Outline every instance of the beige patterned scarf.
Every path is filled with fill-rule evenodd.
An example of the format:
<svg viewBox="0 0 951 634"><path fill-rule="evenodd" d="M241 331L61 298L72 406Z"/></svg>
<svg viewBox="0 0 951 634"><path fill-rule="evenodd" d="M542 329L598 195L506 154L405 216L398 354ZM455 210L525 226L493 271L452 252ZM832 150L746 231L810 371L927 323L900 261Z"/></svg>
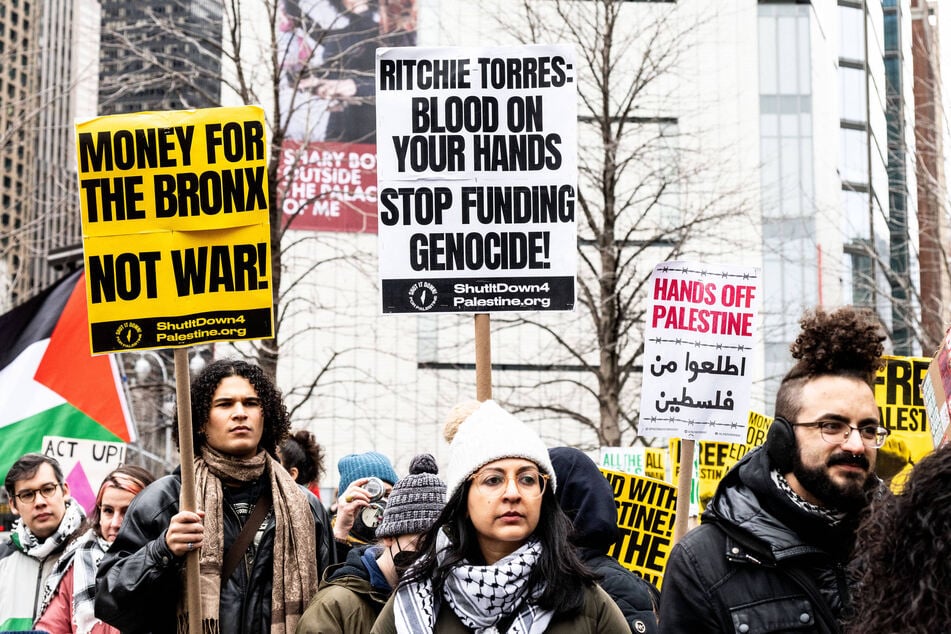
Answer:
<svg viewBox="0 0 951 634"><path fill-rule="evenodd" d="M203 621L202 628L205 634L219 634L220 574L224 555L223 496L222 482L234 484L255 482L266 471L269 475L275 520L271 609L271 634L292 634L301 615L317 589L317 562L315 524L307 497L285 470L273 468L276 462L263 450L251 459L237 459L205 446L195 460L196 498L199 508L205 511L204 526L206 538L200 553L200 580ZM178 632L187 632L188 625L186 591L184 584L178 610Z"/></svg>

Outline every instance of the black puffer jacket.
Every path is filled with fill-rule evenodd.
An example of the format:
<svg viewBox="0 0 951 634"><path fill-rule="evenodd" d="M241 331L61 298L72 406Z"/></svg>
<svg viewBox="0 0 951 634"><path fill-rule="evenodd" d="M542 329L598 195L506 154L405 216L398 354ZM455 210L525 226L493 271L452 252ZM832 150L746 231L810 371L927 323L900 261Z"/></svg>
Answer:
<svg viewBox="0 0 951 634"><path fill-rule="evenodd" d="M165 543L165 532L173 515L178 512L181 484L180 475L176 473L158 480L137 495L130 506L117 538L104 557L97 571L96 616L127 633L167 633L176 631L176 614L184 559L175 558ZM273 570L274 516L269 512L250 575L241 563L221 590L220 631L238 634L270 632L271 598ZM328 564L331 550L328 534L327 514L317 497L302 487L306 492L316 524L315 556L319 575ZM229 505L225 505L225 552L235 540L241 528L239 518Z"/></svg>
<svg viewBox="0 0 951 634"><path fill-rule="evenodd" d="M619 537L617 522L617 509L611 487L594 462L580 450L560 446L549 451L557 479L556 498L573 522L575 532L571 539L578 549L585 564L601 577L599 584L621 609L632 631L638 634L657 633L657 622L654 611L658 598L658 592L654 586L623 566L607 553Z"/></svg>
<svg viewBox="0 0 951 634"><path fill-rule="evenodd" d="M846 567L851 550L857 518L848 518L834 527L824 519L797 506L772 482L767 451L760 448L749 453L725 476L704 516L702 525L686 534L671 552L664 575L660 615L661 633L737 632L741 633L774 632L839 633L850 604Z"/></svg>

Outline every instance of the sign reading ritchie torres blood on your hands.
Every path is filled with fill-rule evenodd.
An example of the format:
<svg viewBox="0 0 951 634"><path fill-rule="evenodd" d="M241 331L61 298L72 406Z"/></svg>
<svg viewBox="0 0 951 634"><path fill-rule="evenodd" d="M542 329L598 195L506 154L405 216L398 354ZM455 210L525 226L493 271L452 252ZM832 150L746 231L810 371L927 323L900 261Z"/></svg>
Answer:
<svg viewBox="0 0 951 634"><path fill-rule="evenodd" d="M379 263L383 313L569 310L574 308L576 263L577 94L572 47L557 45L490 48L379 48L376 73L379 240Z"/></svg>
<svg viewBox="0 0 951 634"><path fill-rule="evenodd" d="M149 112L93 118L76 124L79 182L91 347L93 354L135 349L183 347L205 342L268 338L273 336L270 242L265 128L262 108L253 106L169 112Z"/></svg>
<svg viewBox="0 0 951 634"><path fill-rule="evenodd" d="M639 433L646 435L742 443L746 441L751 390L752 352L754 346L760 293L760 272L757 268L680 262L667 262L656 266L650 280L649 303L645 333L644 365Z"/></svg>

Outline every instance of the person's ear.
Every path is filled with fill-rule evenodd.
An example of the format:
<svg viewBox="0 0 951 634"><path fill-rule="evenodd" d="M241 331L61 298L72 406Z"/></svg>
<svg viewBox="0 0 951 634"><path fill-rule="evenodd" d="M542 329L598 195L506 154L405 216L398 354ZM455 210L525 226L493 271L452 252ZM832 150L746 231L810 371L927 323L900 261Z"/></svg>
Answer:
<svg viewBox="0 0 951 634"><path fill-rule="evenodd" d="M61 484L64 498L69 496L69 487L68 483L64 481Z"/></svg>
<svg viewBox="0 0 951 634"><path fill-rule="evenodd" d="M15 496L10 498L10 505L11 511L14 516L20 516L17 506L17 499Z"/></svg>
<svg viewBox="0 0 951 634"><path fill-rule="evenodd" d="M299 473L299 471L297 467L292 467L287 470L291 477L296 481L297 481L297 477Z"/></svg>

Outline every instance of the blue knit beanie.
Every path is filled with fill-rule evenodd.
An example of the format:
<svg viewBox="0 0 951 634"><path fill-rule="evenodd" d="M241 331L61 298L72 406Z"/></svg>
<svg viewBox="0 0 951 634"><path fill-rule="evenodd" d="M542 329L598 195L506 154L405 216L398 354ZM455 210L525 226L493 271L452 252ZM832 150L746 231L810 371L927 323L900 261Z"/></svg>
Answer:
<svg viewBox="0 0 951 634"><path fill-rule="evenodd" d="M339 479L338 491L341 496L353 481L363 478L376 477L392 486L399 479L389 459L381 453L370 451L362 453L349 454L341 458L338 463Z"/></svg>

